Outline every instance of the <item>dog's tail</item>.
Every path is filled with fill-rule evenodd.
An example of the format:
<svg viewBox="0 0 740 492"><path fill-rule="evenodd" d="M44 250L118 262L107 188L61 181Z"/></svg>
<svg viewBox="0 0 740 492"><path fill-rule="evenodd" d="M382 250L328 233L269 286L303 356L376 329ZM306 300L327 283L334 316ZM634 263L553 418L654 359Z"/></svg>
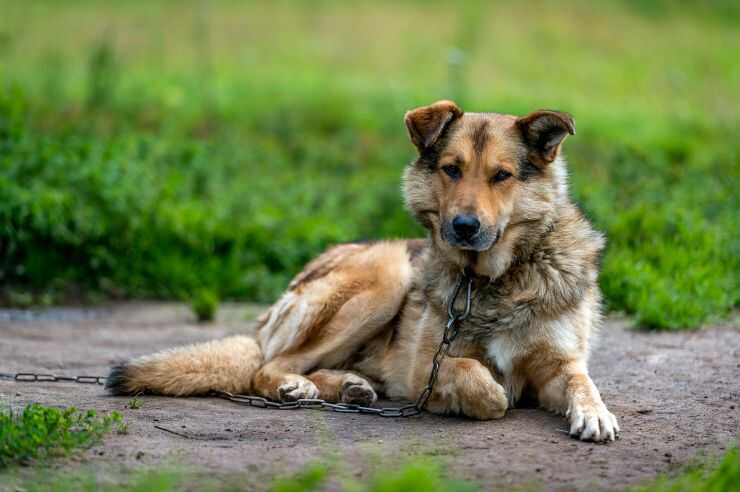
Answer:
<svg viewBox="0 0 740 492"><path fill-rule="evenodd" d="M213 391L226 391L234 393L250 393L253 377L262 364L263 358L260 348L255 339L245 336L233 336L224 339L165 350L154 354L137 358L113 367L106 381L106 387L113 395L127 395L145 393L173 396L203 395Z"/></svg>

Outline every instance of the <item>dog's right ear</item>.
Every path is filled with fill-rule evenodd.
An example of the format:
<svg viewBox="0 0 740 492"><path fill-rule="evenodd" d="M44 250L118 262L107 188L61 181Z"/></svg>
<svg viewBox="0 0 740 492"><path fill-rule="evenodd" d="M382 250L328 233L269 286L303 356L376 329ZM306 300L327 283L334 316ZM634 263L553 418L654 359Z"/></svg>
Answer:
<svg viewBox="0 0 740 492"><path fill-rule="evenodd" d="M552 162L558 155L563 140L569 135L575 135L575 124L571 115L563 112L548 110L539 110L517 119L516 124L520 130L525 141L531 150L530 157L535 164L542 167Z"/></svg>
<svg viewBox="0 0 740 492"><path fill-rule="evenodd" d="M420 107L407 112L404 118L411 141L416 146L420 153L434 144L447 126L453 121L463 115L463 111L452 101L443 100L435 103L429 106Z"/></svg>

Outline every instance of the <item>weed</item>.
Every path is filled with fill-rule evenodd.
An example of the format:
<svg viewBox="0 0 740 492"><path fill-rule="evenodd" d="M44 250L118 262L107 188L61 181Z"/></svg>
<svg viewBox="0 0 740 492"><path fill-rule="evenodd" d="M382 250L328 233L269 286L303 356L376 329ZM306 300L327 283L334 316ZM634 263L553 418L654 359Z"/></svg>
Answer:
<svg viewBox="0 0 740 492"><path fill-rule="evenodd" d="M631 489L635 492L721 492L735 490L740 490L740 454L737 448L733 446L722 458L718 465L712 466L704 464L691 467L674 477L662 476L652 483Z"/></svg>
<svg viewBox="0 0 740 492"><path fill-rule="evenodd" d="M289 477L275 480L270 487L271 492L311 492L328 489L349 492L472 492L484 489L473 482L447 478L440 464L431 460L415 460L399 467L383 467L375 468L370 479L366 480L347 478L337 482L331 467L320 464L309 465L301 472ZM211 483L202 477L192 476L173 470L153 472L139 472L127 477L124 483L116 485L98 483L93 473L81 474L75 477L61 477L51 472L48 477L42 473L32 481L26 481L17 489L31 492L68 491L132 492L136 491L159 492L169 492L177 490L194 490L215 491L245 490L241 487ZM672 478L660 477L652 483L630 489L634 492L720 492L737 490L740 485L740 458L736 448L731 448L716 466L701 465L692 467ZM510 490L541 490L540 484L533 482L521 487L514 487Z"/></svg>
<svg viewBox="0 0 740 492"><path fill-rule="evenodd" d="M307 467L304 471L289 478L279 479L274 482L271 487L272 492L307 492L317 490L327 481L329 471L327 467L319 464L315 464Z"/></svg>
<svg viewBox="0 0 740 492"><path fill-rule="evenodd" d="M475 492L479 489L472 482L461 480L452 480L445 478L438 463L429 460L409 463L397 470L378 472L368 485L356 485L347 487L347 491L368 492Z"/></svg>
<svg viewBox="0 0 740 492"><path fill-rule="evenodd" d="M26 482L16 490L27 492L172 492L183 489L178 486L184 482L179 473L172 471L150 471L133 473L123 484L113 485L104 480L99 480L93 472L76 474L78 476L59 476L53 473L39 473L39 477L31 482ZM203 487L196 489L208 491L215 490L208 487Z"/></svg>
<svg viewBox="0 0 740 492"><path fill-rule="evenodd" d="M426 459L413 461L396 468L375 470L371 478L365 481L359 481L355 479L343 479L341 490L348 492L474 492L479 489L471 482L460 480L452 480L445 477L440 464L435 461ZM309 492L323 489L331 476L330 469L326 466L318 464L309 466L302 472L290 478L280 479L274 482L271 488L272 492Z"/></svg>
<svg viewBox="0 0 740 492"><path fill-rule="evenodd" d="M128 435L129 431L128 424L124 422L119 422L116 427L116 433L120 435Z"/></svg>
<svg viewBox="0 0 740 492"><path fill-rule="evenodd" d="M0 468L15 464L24 464L34 460L42 460L49 457L65 455L78 448L89 447L97 442L113 428L122 425L122 416L116 412L101 416L92 410L82 412L73 407L62 409L47 407L37 404L30 404L17 414L11 410L0 412Z"/></svg>
<svg viewBox="0 0 740 492"><path fill-rule="evenodd" d="M87 103L90 108L97 108L110 102L115 89L114 85L116 80L116 63L112 40L107 36L98 42L92 50L88 62L88 90Z"/></svg>
<svg viewBox="0 0 740 492"><path fill-rule="evenodd" d="M214 320L215 318L219 303L217 294L211 290L205 289L201 289L196 292L191 301L191 308L199 322L209 322Z"/></svg>

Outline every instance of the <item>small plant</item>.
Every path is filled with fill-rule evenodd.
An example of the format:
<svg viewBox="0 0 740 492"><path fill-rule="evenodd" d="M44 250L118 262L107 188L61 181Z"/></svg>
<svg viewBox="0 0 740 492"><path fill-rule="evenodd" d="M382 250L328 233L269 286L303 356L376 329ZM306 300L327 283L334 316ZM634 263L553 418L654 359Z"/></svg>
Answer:
<svg viewBox="0 0 740 492"><path fill-rule="evenodd" d="M30 404L17 414L11 410L0 412L0 468L15 464L23 464L35 460L56 456L63 456L78 448L86 448L96 443L107 433L115 427L120 428L123 423L121 414L114 412L100 416L93 410L81 411L73 407L62 409L47 407L37 404Z"/></svg>
<svg viewBox="0 0 740 492"><path fill-rule="evenodd" d="M355 490L359 492L474 492L479 490L473 482L461 480L452 480L445 477L439 464L432 460L419 460L407 464L398 470L381 472L376 473L374 479L366 486L347 487L348 490Z"/></svg>
<svg viewBox="0 0 740 492"><path fill-rule="evenodd" d="M33 305L34 301L33 295L32 293L20 290L9 289L6 293L7 301L9 305L20 308L27 308Z"/></svg>
<svg viewBox="0 0 740 492"><path fill-rule="evenodd" d="M316 464L308 467L300 473L292 477L283 479L276 480L271 487L272 492L307 492L317 490L325 483L328 477L328 469L325 465Z"/></svg>
<svg viewBox="0 0 740 492"><path fill-rule="evenodd" d="M116 425L116 434L122 435L126 435L129 433L128 424L122 421Z"/></svg>
<svg viewBox="0 0 740 492"><path fill-rule="evenodd" d="M196 317L199 322L209 322L214 320L218 309L219 300L217 295L214 291L207 289L199 289L194 295L191 300L191 308Z"/></svg>
<svg viewBox="0 0 740 492"><path fill-rule="evenodd" d="M128 403L127 405L129 409L131 409L135 410L140 409L143 405L143 401L136 396L134 396Z"/></svg>
<svg viewBox="0 0 740 492"><path fill-rule="evenodd" d="M43 470L32 479L20 482L15 489L27 492L173 492L181 489L178 485L186 481L181 474L173 470L157 471L135 471L120 484L114 484L102 482L94 471L84 471L80 473L72 474ZM206 486L204 489L194 488L187 490L203 490L216 492L216 490Z"/></svg>
<svg viewBox="0 0 740 492"><path fill-rule="evenodd" d="M112 40L106 37L99 42L94 47L91 52L88 61L88 89L87 102L90 108L97 107L105 104L109 102L112 96L116 80L116 59L114 50Z"/></svg>
<svg viewBox="0 0 740 492"><path fill-rule="evenodd" d="M631 489L634 492L681 492L685 491L698 492L720 492L732 490L740 490L740 454L736 447L732 447L726 453L720 462L715 467L709 467L704 464L692 467L673 478L661 477L651 484Z"/></svg>
<svg viewBox="0 0 740 492"><path fill-rule="evenodd" d="M478 490L474 483L467 481L446 479L439 464L431 460L420 459L406 464L397 469L382 469L375 472L369 481L358 481L354 479L344 480L340 489L347 492L474 492ZM326 465L317 464L309 466L303 471L292 477L278 480L271 485L271 492L309 492L324 489L329 477L330 470Z"/></svg>

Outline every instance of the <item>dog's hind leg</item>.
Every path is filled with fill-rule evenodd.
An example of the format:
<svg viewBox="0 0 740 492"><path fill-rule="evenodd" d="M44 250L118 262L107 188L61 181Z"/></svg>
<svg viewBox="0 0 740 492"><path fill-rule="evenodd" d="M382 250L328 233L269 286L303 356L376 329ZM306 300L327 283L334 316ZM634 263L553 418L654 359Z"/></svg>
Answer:
<svg viewBox="0 0 740 492"><path fill-rule="evenodd" d="M298 345L272 358L256 373L253 382L254 390L262 396L279 401L294 401L298 399L319 397L332 401L342 401L341 386L353 379L352 377L338 377L338 371L326 372L319 369L329 369L341 366L365 343L385 327L395 314L398 306L386 305L386 309L368 310L368 306L376 306L384 298L383 293L374 288L367 288L345 302L329 321L312 329L312 335L306 338ZM346 398L355 392L360 390L355 390L347 393Z"/></svg>
<svg viewBox="0 0 740 492"><path fill-rule="evenodd" d="M261 396L277 401L287 402L302 399L319 397L319 390L313 382L300 374L302 365L298 358L290 356L279 356L258 370L253 380L254 391Z"/></svg>
<svg viewBox="0 0 740 492"><path fill-rule="evenodd" d="M345 383L328 384L328 373L317 373L318 384L305 375L321 369L333 369L344 366L361 347L385 328L396 315L408 292L412 271L406 242L338 246L313 261L291 284L289 289L262 319L258 336L267 363L254 375L254 390L260 395L274 400L291 401L302 398L313 398L326 392L327 399L336 401L343 397L334 389Z"/></svg>
<svg viewBox="0 0 740 492"><path fill-rule="evenodd" d="M256 379L256 387L263 389L260 393L264 396L274 400L287 402L307 398L318 398L331 402L339 402L364 405L369 405L377 401L377 395L371 383L366 379L354 373L348 371L327 369L319 369L305 376L294 373L275 370L275 364L268 371L260 371ZM272 388L273 390L266 393L264 388Z"/></svg>
<svg viewBox="0 0 740 492"><path fill-rule="evenodd" d="M339 370L321 369L308 375L307 378L315 384L319 391L319 398L332 402L340 402L352 404L366 405L370 405L377 400L377 395L371 383L366 379L352 372Z"/></svg>

